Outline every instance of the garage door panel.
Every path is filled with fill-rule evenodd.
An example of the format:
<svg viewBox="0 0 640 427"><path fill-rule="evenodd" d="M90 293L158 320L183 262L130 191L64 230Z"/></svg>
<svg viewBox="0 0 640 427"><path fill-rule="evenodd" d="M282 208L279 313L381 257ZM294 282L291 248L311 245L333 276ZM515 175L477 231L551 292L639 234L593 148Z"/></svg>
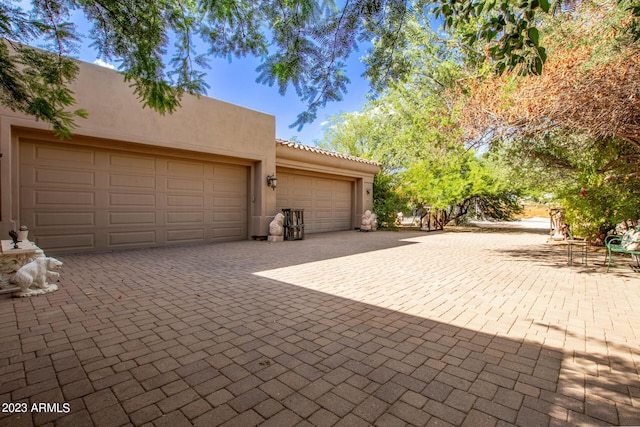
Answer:
<svg viewBox="0 0 640 427"><path fill-rule="evenodd" d="M156 225L156 212L110 212L109 215L109 225Z"/></svg>
<svg viewBox="0 0 640 427"><path fill-rule="evenodd" d="M335 229L335 223L332 222L334 221L328 221L320 219L317 219L314 223L313 231L316 232L327 232L334 231Z"/></svg>
<svg viewBox="0 0 640 427"><path fill-rule="evenodd" d="M33 198L34 202L32 205L33 207L58 206L62 205L71 206L95 206L95 194L92 192L68 191L36 190L31 190L33 193ZM29 196L24 199L29 200Z"/></svg>
<svg viewBox="0 0 640 427"><path fill-rule="evenodd" d="M193 208L202 209L205 205L205 196L172 195L167 195L166 200L166 206L172 208L180 207L189 208Z"/></svg>
<svg viewBox="0 0 640 427"><path fill-rule="evenodd" d="M173 191L177 190L202 193L204 190L205 183L201 180L187 179L171 178L171 177L167 179L167 189Z"/></svg>
<svg viewBox="0 0 640 427"><path fill-rule="evenodd" d="M246 183L246 178L239 182L229 181L213 181L213 189L216 193L221 194L228 194L234 196L240 193L246 192L245 181Z"/></svg>
<svg viewBox="0 0 640 427"><path fill-rule="evenodd" d="M218 211L213 211L213 221L216 223L220 223L225 222L229 224L233 224L246 219L246 216L242 215L241 216L235 211L224 212Z"/></svg>
<svg viewBox="0 0 640 427"><path fill-rule="evenodd" d="M54 185L61 184L69 185L70 184L82 186L82 185L89 186L95 185L95 174L88 171L73 171L58 169L40 169L36 171L34 182L38 184Z"/></svg>
<svg viewBox="0 0 640 427"><path fill-rule="evenodd" d="M351 221L350 219L348 220L344 218L340 219L336 219L335 222L336 226L338 229L347 230L351 228Z"/></svg>
<svg viewBox="0 0 640 427"><path fill-rule="evenodd" d="M311 212L313 209L313 200L310 199L306 200L295 199L295 197L288 207L292 207L296 209L304 209L306 213L307 212Z"/></svg>
<svg viewBox="0 0 640 427"><path fill-rule="evenodd" d="M49 212L43 213L35 214L33 220L29 222L37 227L55 227L78 226L94 226L96 222L95 219L95 214L92 212Z"/></svg>
<svg viewBox="0 0 640 427"><path fill-rule="evenodd" d="M154 194L142 193L109 193L109 207L143 207L147 206L156 207L156 197Z"/></svg>
<svg viewBox="0 0 640 427"><path fill-rule="evenodd" d="M213 200L213 205L214 209L225 209L229 210L234 209L240 209L247 204L242 200L240 200L236 197L218 197Z"/></svg>
<svg viewBox="0 0 640 427"><path fill-rule="evenodd" d="M108 250L114 248L158 246L182 242L206 242L243 239L247 238L248 180L247 166L227 165L193 159L171 158L142 153L115 152L106 148L80 147L34 140L20 140L20 222L29 226L37 244L47 251L69 251Z"/></svg>
<svg viewBox="0 0 640 427"><path fill-rule="evenodd" d="M308 195L311 190L314 186L314 182L312 178L308 177L298 176L294 176L291 182L293 190L292 194L295 196L303 196Z"/></svg>
<svg viewBox="0 0 640 427"><path fill-rule="evenodd" d="M334 194L328 193L320 193L316 192L315 197L315 201L318 207L325 207L332 208L334 204Z"/></svg>
<svg viewBox="0 0 640 427"><path fill-rule="evenodd" d="M180 242L184 243L189 242L197 242L202 241L205 237L204 229L199 228L197 229L191 229L169 230L166 233L166 241L170 243L175 243Z"/></svg>
<svg viewBox="0 0 640 427"><path fill-rule="evenodd" d="M313 185L312 183L308 184L301 184L300 182L294 181L294 186L295 184L294 191L290 194L296 199L309 200L313 200L314 196L312 192Z"/></svg>
<svg viewBox="0 0 640 427"><path fill-rule="evenodd" d="M317 221L328 222L326 221L330 222L333 221L334 215L334 213L330 211L317 211L314 217Z"/></svg>
<svg viewBox="0 0 640 427"><path fill-rule="evenodd" d="M109 174L109 183L110 187L118 187L134 189L144 189L155 190L156 186L156 178L152 176L128 175L114 174Z"/></svg>
<svg viewBox="0 0 640 427"><path fill-rule="evenodd" d="M167 160L167 173L170 175L178 175L181 177L203 177L204 175L205 168L204 164L191 162L181 161Z"/></svg>
<svg viewBox="0 0 640 427"><path fill-rule="evenodd" d="M38 237L37 242L38 246L42 248L54 248L60 250L72 251L93 250L96 245L94 232L85 232L71 235L66 233L57 235L55 234L43 235Z"/></svg>
<svg viewBox="0 0 640 427"><path fill-rule="evenodd" d="M88 169L95 167L96 162L94 150L75 147L66 147L62 148L56 147L38 145L30 146L30 158L35 163L45 164L53 162L59 165L67 165L75 168L83 166Z"/></svg>
<svg viewBox="0 0 640 427"><path fill-rule="evenodd" d="M212 172L212 177L218 182L229 181L234 182L245 177L245 171L236 167L219 164L216 164Z"/></svg>
<svg viewBox="0 0 640 427"><path fill-rule="evenodd" d="M204 212L166 212L166 223L170 225L185 224L200 224L204 223Z"/></svg>
<svg viewBox="0 0 640 427"><path fill-rule="evenodd" d="M140 171L146 171L152 173L157 172L157 168L156 159L150 156L117 154L107 153L106 156L108 163L108 168L111 170L124 170L129 171L133 170Z"/></svg>
<svg viewBox="0 0 640 427"><path fill-rule="evenodd" d="M330 198L329 200L323 199L317 199L315 205L316 210L320 211L321 210L327 210L330 212L332 212L334 205L332 200Z"/></svg>
<svg viewBox="0 0 640 427"><path fill-rule="evenodd" d="M212 241L223 241L235 238L238 234L245 232L243 227L238 227L234 228L230 227L223 227L219 228L215 226L212 230Z"/></svg>
<svg viewBox="0 0 640 427"><path fill-rule="evenodd" d="M109 242L109 246L113 247L126 245L128 246L135 245L137 246L142 245L149 246L154 244L157 242L156 237L156 232L152 230L146 231L137 231L115 232L108 232Z"/></svg>

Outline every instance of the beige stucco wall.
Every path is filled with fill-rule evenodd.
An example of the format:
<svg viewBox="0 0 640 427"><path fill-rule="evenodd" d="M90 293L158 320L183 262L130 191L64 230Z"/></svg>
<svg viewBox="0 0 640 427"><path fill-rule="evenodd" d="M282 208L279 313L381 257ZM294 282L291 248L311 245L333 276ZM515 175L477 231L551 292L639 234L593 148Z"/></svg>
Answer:
<svg viewBox="0 0 640 427"><path fill-rule="evenodd" d="M75 108L85 108L89 113L89 119L75 119L78 126L74 131L77 139L89 137L137 145L141 148L157 147L204 153L251 161L250 216L249 235L266 235L269 221L275 210L275 194L266 185L266 176L275 171L275 117L206 97L184 96L181 107L173 114L163 116L147 108L143 109L128 83L124 82L121 74L109 69L86 63L79 63L80 73L72 87L77 101ZM5 237L9 231L18 227L19 200L18 195L19 188L17 168L17 135L25 129L49 129L48 125L0 106L0 172L0 234Z"/></svg>

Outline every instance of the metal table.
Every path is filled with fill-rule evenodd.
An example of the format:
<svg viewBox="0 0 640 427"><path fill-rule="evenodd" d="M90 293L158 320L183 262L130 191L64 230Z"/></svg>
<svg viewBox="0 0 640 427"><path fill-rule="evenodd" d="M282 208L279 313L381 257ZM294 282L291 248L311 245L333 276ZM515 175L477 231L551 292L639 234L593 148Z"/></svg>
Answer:
<svg viewBox="0 0 640 427"><path fill-rule="evenodd" d="M587 250L588 246L588 242L583 240L567 240L567 253L568 265L573 265L574 253L574 246L578 249L580 255L580 259L582 263L586 266L588 265L588 252Z"/></svg>

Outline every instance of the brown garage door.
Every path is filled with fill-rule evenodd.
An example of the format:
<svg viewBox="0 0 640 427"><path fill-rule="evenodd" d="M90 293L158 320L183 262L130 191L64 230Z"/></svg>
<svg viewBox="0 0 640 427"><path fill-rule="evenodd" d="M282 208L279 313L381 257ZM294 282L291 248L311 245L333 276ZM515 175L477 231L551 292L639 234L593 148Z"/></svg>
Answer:
<svg viewBox="0 0 640 427"><path fill-rule="evenodd" d="M245 239L247 235L247 166L221 164L190 159L24 139L20 143L20 221L29 226L36 243L45 250L57 252L107 250L137 247L149 247L183 243L195 243Z"/></svg>
<svg viewBox="0 0 640 427"><path fill-rule="evenodd" d="M287 172L278 172L277 201L277 211L285 208L304 209L305 231L311 233L346 230L351 229L352 195L353 182L349 180L332 179L303 175Z"/></svg>

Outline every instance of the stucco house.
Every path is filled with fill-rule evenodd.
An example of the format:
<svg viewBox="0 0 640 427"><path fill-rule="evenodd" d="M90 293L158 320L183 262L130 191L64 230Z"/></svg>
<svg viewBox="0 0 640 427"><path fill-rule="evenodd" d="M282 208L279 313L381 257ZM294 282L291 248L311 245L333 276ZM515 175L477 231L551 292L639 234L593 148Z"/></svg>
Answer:
<svg viewBox="0 0 640 427"><path fill-rule="evenodd" d="M49 254L97 251L248 239L267 235L269 221L283 208L305 208L305 233L352 229L359 226L361 213L372 206L373 178L380 166L373 162L325 150L276 139L274 116L205 97L184 97L181 108L172 115L163 116L142 107L118 72L92 64L79 63L80 73L73 86L78 106L91 114L88 119L78 119L73 138L61 140L51 133L48 125L0 106L0 233L8 240L8 232L26 224L30 230L29 238ZM277 188L268 187L267 175L277 176Z"/></svg>

